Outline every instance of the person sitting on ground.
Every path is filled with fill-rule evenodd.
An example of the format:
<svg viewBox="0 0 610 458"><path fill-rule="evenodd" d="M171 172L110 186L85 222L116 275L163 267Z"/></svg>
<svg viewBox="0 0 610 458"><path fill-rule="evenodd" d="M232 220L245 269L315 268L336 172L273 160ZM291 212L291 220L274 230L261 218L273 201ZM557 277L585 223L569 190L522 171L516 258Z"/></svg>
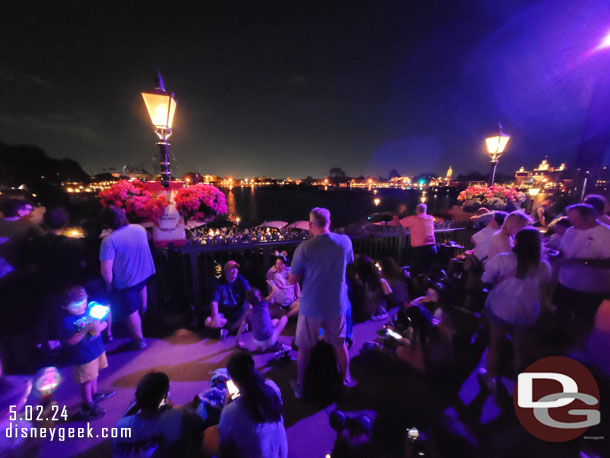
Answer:
<svg viewBox="0 0 610 458"><path fill-rule="evenodd" d="M283 409L280 390L276 384L269 379L264 379L256 369L252 358L248 353L240 352L233 355L229 360L227 367L232 380L239 390L239 396L223 408L217 430L219 441L220 456L224 457L247 458L286 458L288 454L288 448L287 437L282 415ZM209 430L211 436L216 433L214 426L206 431L206 441Z"/></svg>
<svg viewBox="0 0 610 458"><path fill-rule="evenodd" d="M548 225L548 229L553 232L545 241L545 246L555 250L559 250L562 240L568 228L571 227L571 223L567 217L563 216L558 218L553 221Z"/></svg>
<svg viewBox="0 0 610 458"><path fill-rule="evenodd" d="M4 216L0 221L0 236L4 241L0 246L0 257L4 259L7 264L11 266L13 270L19 272L25 267L24 264L25 257L23 256L26 244L30 238L37 236L41 236L45 233L39 226L31 222L28 216L33 212L33 206L24 200L20 199L8 199L3 206L3 212Z"/></svg>
<svg viewBox="0 0 610 458"><path fill-rule="evenodd" d="M168 401L170 382L168 376L161 372L152 372L145 375L138 383L135 395L135 403L117 423L117 427L121 432L125 427L132 433L127 437L116 438L113 442L114 456L124 458L139 457L143 456L175 458L180 457L201 456L204 422L201 417L185 408L174 408Z"/></svg>
<svg viewBox="0 0 610 458"><path fill-rule="evenodd" d="M355 264L356 268L356 276L354 279L355 294L360 294L361 298L356 300L357 308L353 311L357 321L364 321L371 319L375 321L387 318L386 301L393 292L386 279L382 278L373 261L367 256L362 255L357 257Z"/></svg>
<svg viewBox="0 0 610 458"><path fill-rule="evenodd" d="M524 213L520 211L513 211L506 217L502 226L490 239L488 251L488 261L498 254L511 252L512 248L514 235L520 230L527 226L532 224L532 219Z"/></svg>
<svg viewBox="0 0 610 458"><path fill-rule="evenodd" d="M98 380L99 370L108 367L107 360L101 333L107 326L107 321L91 318L89 314L87 291L81 286L75 286L67 289L62 298L61 307L65 313L61 316L60 331L68 353L68 361L73 367L75 381L80 384L80 391L82 399L82 410L86 420L94 420L103 416L105 411L97 406L97 403L113 395L115 391L98 392Z"/></svg>
<svg viewBox="0 0 610 458"><path fill-rule="evenodd" d="M237 331L241 323L241 319L246 311L245 298L246 293L250 288L250 284L243 276L239 274L239 264L232 259L224 264L224 275L220 283L216 286L210 306L211 315L205 321L205 326L214 329L218 329L227 328L226 332L221 332L221 339L229 331Z"/></svg>
<svg viewBox="0 0 610 458"><path fill-rule="evenodd" d="M591 205L594 208L598 221L603 224L610 226L609 205L607 199L603 196L595 194L589 194L584 199L583 203Z"/></svg>
<svg viewBox="0 0 610 458"><path fill-rule="evenodd" d="M409 301L407 279L405 273L398 265L392 257L384 257L381 261L381 272L382 278L386 280L389 286L391 292L387 300L390 307L393 307L403 305Z"/></svg>
<svg viewBox="0 0 610 458"><path fill-rule="evenodd" d="M283 316L279 319L271 319L269 311L269 301L272 296L276 295L277 291L274 285L271 294L263 300L260 290L256 288L252 288L246 292L246 303L249 304L248 309L242 318L242 323L237 333L236 340L238 347L243 348L244 344L241 340L241 336L245 328L247 322L250 326L252 333L254 343L260 351L278 351L290 349L278 342L278 338L285 327L288 320L288 316Z"/></svg>
<svg viewBox="0 0 610 458"><path fill-rule="evenodd" d="M268 270L266 274L266 281L272 281L275 274L278 272L276 268L276 264L274 263ZM288 255L287 251L278 252L277 249L274 254L276 258L280 256L284 257L284 258L288 259Z"/></svg>
<svg viewBox="0 0 610 458"><path fill-rule="evenodd" d="M274 266L275 272L271 280L276 287L276 291L272 298L273 302L276 307L273 307L272 316L275 318L279 318L285 314L290 318L298 315L300 298L301 293L299 283L292 284L288 282L289 272L289 267L290 263L287 257L280 254L276 257L276 261Z"/></svg>
<svg viewBox="0 0 610 458"><path fill-rule="evenodd" d="M418 372L425 375L438 375L444 373L451 363L453 350L451 333L443 324L433 318L432 314L421 305L414 304L403 310L405 322L409 324L406 337L398 339L398 346L396 350L396 355L399 359Z"/></svg>
<svg viewBox="0 0 610 458"><path fill-rule="evenodd" d="M541 305L545 300L551 278L551 269L549 263L542 258L542 249L540 233L536 228L523 228L515 235L515 247L508 253L501 253L490 260L482 277L483 283L493 285L485 303L490 329L490 342L487 357L487 370L481 372L485 384L494 392L496 381L500 368L502 348L507 334L511 333L514 350L514 371L519 374L527 365L527 349L530 342L531 333L540 313Z"/></svg>

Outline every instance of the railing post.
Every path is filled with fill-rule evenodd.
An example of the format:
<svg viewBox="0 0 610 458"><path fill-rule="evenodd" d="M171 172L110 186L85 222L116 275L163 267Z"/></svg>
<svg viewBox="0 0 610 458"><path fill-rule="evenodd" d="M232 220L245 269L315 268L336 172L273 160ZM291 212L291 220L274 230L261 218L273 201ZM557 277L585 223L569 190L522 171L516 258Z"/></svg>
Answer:
<svg viewBox="0 0 610 458"><path fill-rule="evenodd" d="M199 310L203 305L201 302L201 290L199 270L198 261L198 251L193 251L188 253L190 261L191 278L193 299L194 303L195 310Z"/></svg>

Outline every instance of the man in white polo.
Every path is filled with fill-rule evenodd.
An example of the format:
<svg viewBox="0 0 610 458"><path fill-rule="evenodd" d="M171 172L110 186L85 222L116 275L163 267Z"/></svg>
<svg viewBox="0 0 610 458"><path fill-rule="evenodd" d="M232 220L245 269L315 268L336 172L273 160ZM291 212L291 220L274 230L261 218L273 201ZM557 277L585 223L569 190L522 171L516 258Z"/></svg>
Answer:
<svg viewBox="0 0 610 458"><path fill-rule="evenodd" d="M303 285L295 341L298 347L297 362L297 380L292 383L296 398L301 398L304 376L311 350L317 342L320 328L323 329L325 340L334 346L341 375L345 384L348 379L349 353L345 343L346 329L346 312L349 302L347 295L345 272L347 264L352 263L354 259L351 239L347 236L330 232L330 211L324 208L315 208L311 211L309 222L312 238L300 244L295 251L289 276L289 283L295 283L302 280Z"/></svg>

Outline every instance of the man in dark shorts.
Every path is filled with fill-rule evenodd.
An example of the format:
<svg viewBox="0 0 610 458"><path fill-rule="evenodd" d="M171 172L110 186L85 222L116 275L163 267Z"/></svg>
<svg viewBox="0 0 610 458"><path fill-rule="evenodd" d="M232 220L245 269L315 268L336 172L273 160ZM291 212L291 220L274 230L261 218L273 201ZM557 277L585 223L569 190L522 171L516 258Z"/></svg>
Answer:
<svg viewBox="0 0 610 458"><path fill-rule="evenodd" d="M416 284L417 290L421 287L418 280L418 276L427 274L434 263L437 255L436 242L434 228L434 220L433 216L427 214L427 206L422 203L416 206L416 214L404 218L400 221L403 227L410 229L411 255L410 265L411 267L410 272Z"/></svg>
<svg viewBox="0 0 610 458"><path fill-rule="evenodd" d="M144 349L147 345L143 336L139 311L146 312L147 304L147 284L151 276L155 274L155 268L145 229L141 226L136 224L129 224L123 210L116 207L109 207L102 212L102 220L105 226L114 231L103 240L100 250L100 263L101 273L109 291L113 291L117 300L115 306L119 309L113 314L126 317L128 327L134 339L134 346L139 349Z"/></svg>

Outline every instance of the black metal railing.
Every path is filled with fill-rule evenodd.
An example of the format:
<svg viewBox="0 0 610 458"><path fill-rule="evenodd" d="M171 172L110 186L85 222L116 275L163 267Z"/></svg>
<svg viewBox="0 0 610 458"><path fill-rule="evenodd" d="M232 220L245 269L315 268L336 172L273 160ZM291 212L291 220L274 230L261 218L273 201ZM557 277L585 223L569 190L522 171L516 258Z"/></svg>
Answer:
<svg viewBox="0 0 610 458"><path fill-rule="evenodd" d="M158 274L155 278L153 305L161 307L169 303L187 303L198 309L209 303L214 283L221 272L220 268L229 260L234 260L240 264L240 273L248 279L251 284L264 290L266 273L272 264L273 254L277 251L286 251L291 258L301 240L219 245L190 245L179 248L169 248L155 251L155 260ZM410 257L410 235L406 230L372 235L351 236L355 254L365 255L377 260L387 256L392 257L401 265L407 265ZM452 241L467 248L471 248L472 229L455 228L436 230L437 243ZM458 249L455 253L462 251Z"/></svg>

